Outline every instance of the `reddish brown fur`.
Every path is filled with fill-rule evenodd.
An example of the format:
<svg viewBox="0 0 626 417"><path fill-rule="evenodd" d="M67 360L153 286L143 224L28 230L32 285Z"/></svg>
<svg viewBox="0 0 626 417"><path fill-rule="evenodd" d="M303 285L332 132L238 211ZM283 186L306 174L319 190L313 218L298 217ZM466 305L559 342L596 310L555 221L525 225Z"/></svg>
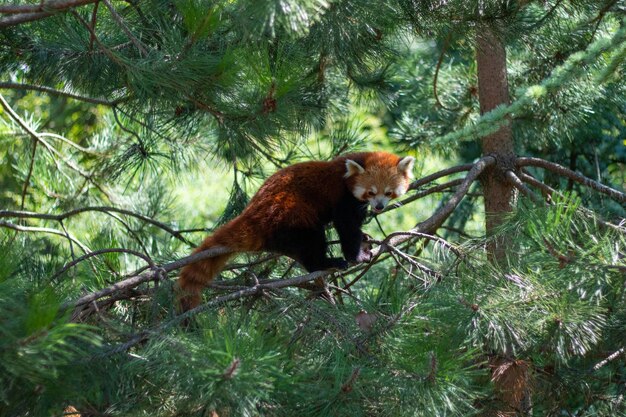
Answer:
<svg viewBox="0 0 626 417"><path fill-rule="evenodd" d="M355 175L345 178L347 158L356 161L371 177L371 181L380 181L382 177L398 176L397 164L401 160L398 156L382 152L348 154L327 162L315 161L296 164L280 170L267 179L242 213L236 218L219 228L196 249L194 253L219 245L228 247L235 252L250 251L272 250L270 239L282 230L322 227L330 222L334 210L359 181L370 181L366 174ZM181 308L187 310L199 304L201 291L222 269L232 254L228 254L207 259L184 267L179 278L179 286L182 293L180 298Z"/></svg>

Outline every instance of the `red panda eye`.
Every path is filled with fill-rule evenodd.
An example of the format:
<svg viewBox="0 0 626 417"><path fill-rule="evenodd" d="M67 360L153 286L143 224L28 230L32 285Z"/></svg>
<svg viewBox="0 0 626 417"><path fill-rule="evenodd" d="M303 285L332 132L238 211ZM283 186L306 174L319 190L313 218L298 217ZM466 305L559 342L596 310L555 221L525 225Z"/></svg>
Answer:
<svg viewBox="0 0 626 417"><path fill-rule="evenodd" d="M385 196L389 197L393 194L392 193L391 191L387 191L386 193L385 191Z"/></svg>
<svg viewBox="0 0 626 417"><path fill-rule="evenodd" d="M375 196L375 193L372 191L368 191L367 195L370 196Z"/></svg>

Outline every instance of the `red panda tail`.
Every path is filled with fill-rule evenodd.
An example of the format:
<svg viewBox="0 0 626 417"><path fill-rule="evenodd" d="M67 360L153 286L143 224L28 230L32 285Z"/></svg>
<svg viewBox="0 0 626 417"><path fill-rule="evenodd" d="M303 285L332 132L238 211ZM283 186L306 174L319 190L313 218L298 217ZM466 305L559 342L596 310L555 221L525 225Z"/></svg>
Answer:
<svg viewBox="0 0 626 417"><path fill-rule="evenodd" d="M230 258L238 252L247 251L257 251L261 249L262 244L255 233L251 233L250 227L246 225L242 218L239 217L217 229L213 235L208 237L192 253L197 253L213 247L222 246L230 248L233 252L208 258L185 266L182 270L178 282L179 291L178 298L179 307L182 312L189 310L199 305L201 301L201 290L212 281L224 267Z"/></svg>

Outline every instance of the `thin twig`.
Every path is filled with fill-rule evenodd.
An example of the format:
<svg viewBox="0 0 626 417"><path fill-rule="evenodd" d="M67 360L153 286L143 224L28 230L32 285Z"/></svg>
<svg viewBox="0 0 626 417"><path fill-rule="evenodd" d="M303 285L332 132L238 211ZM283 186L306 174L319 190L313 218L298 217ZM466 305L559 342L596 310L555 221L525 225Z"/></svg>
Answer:
<svg viewBox="0 0 626 417"><path fill-rule="evenodd" d="M607 364L609 362L613 360L625 352L626 352L626 349L623 347L621 348L610 355L605 359L594 365L593 370L596 371Z"/></svg>
<svg viewBox="0 0 626 417"><path fill-rule="evenodd" d="M91 37L98 45L103 53L108 57L114 62L119 65L125 67L125 63L118 57L107 47L102 43L95 32L94 28L91 27L75 10L71 10L72 15L89 31ZM117 107L113 106L113 110Z"/></svg>
<svg viewBox="0 0 626 417"><path fill-rule="evenodd" d="M96 0L92 12L91 23L91 27L92 31L90 35L89 50L93 50L93 44L95 40L95 33L97 18L97 12L99 7L100 1L101 0Z"/></svg>

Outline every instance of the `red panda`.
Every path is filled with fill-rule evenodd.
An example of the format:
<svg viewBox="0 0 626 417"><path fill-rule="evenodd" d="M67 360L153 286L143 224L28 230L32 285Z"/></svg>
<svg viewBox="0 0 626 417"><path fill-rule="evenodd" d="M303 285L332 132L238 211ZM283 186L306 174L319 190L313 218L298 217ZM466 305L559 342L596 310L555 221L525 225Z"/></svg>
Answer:
<svg viewBox="0 0 626 417"><path fill-rule="evenodd" d="M363 249L364 234L360 229L365 219L368 203L374 213L382 211L390 200L404 194L408 188L415 159L409 156L403 158L386 152L362 152L340 156L330 161L315 161L300 163L281 169L267 179L240 215L216 230L212 236L207 237L194 253L216 246L226 246L234 252L218 256L187 265L182 270L178 281L181 311L186 311L200 304L201 291L221 270L233 253L247 251L269 251L289 256L298 262L309 272L334 268L345 269L349 262L364 262L370 260L371 255L367 249ZM342 251L345 259L328 257L324 226L332 222L339 236Z"/></svg>

